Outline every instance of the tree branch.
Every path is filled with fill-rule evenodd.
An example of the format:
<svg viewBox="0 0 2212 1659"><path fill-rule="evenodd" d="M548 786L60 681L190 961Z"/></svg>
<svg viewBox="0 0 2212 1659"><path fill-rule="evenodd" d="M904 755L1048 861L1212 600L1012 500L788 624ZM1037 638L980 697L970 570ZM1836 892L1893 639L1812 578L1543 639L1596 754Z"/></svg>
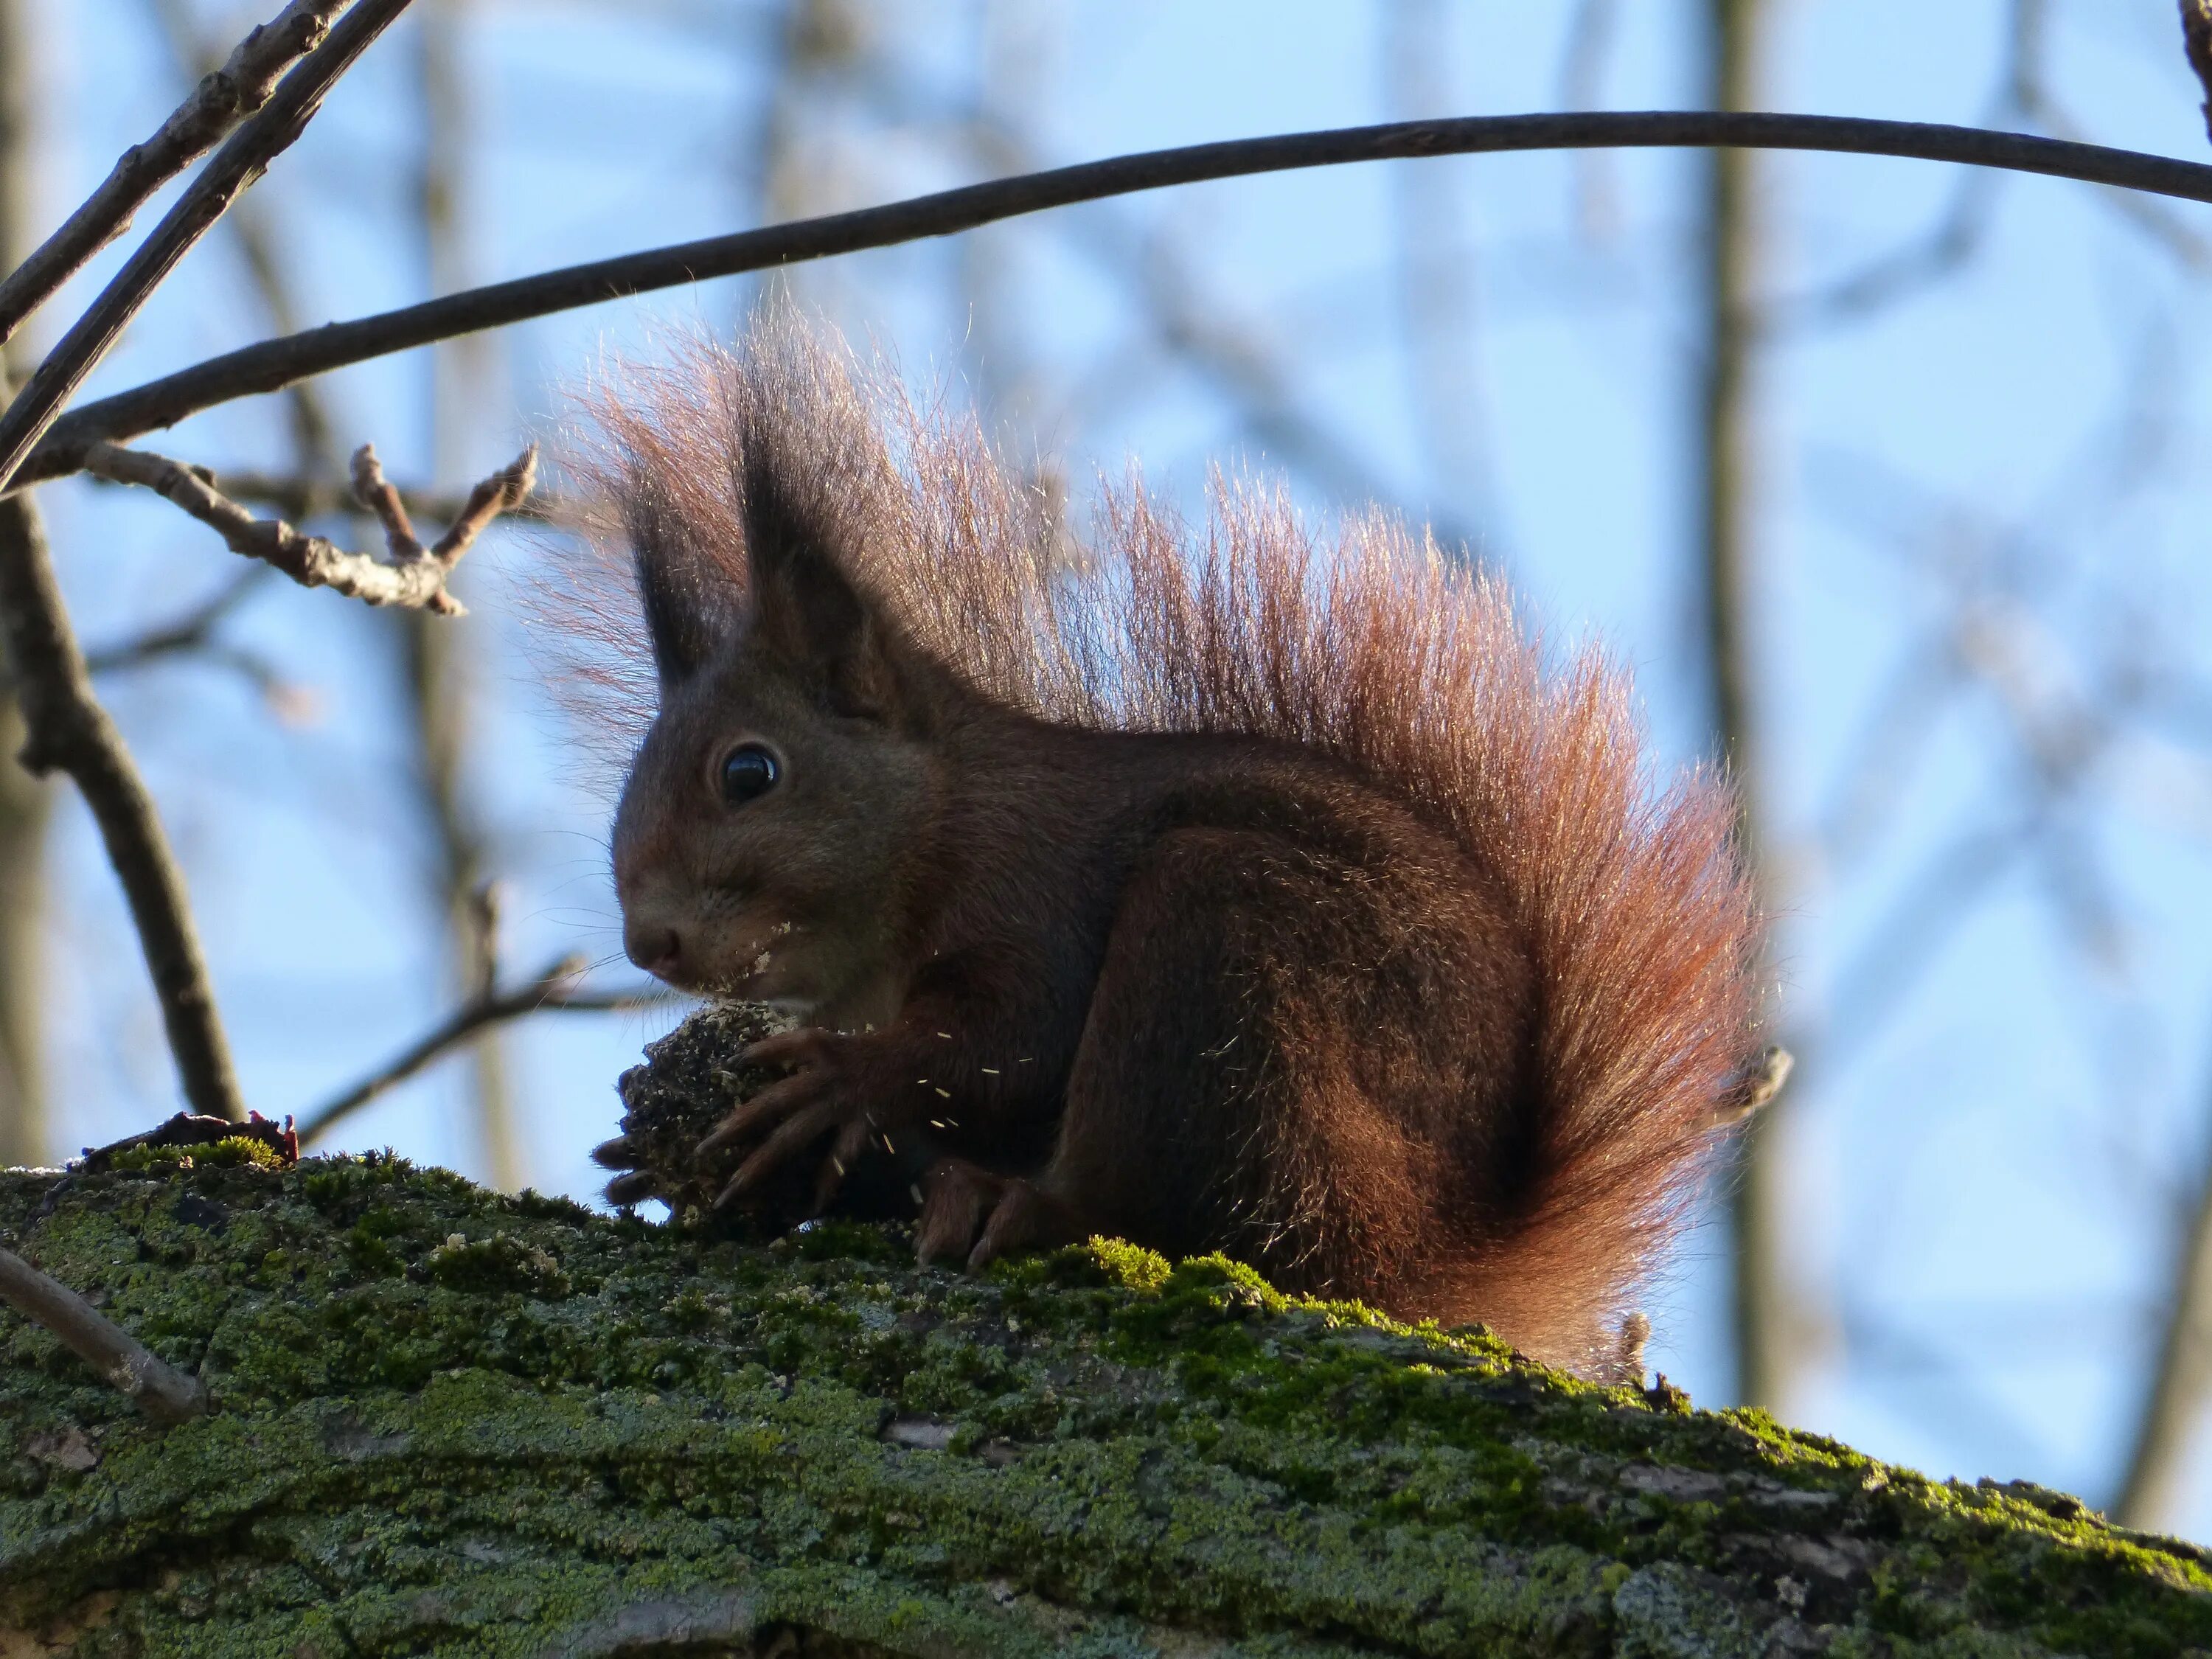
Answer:
<svg viewBox="0 0 2212 1659"><path fill-rule="evenodd" d="M346 1117L416 1073L485 1028L538 1012L619 1012L649 1006L665 999L662 992L585 994L568 988L589 966L579 957L564 954L525 985L501 994L488 983L446 1019L377 1071L300 1119L297 1133L303 1147L313 1144Z"/></svg>
<svg viewBox="0 0 2212 1659"><path fill-rule="evenodd" d="M157 1422L173 1425L206 1413L210 1404L208 1392L200 1382L161 1359L70 1289L4 1248L0 1248L0 1297L23 1316L45 1328Z"/></svg>
<svg viewBox="0 0 2212 1659"><path fill-rule="evenodd" d="M331 87L405 7L410 0L360 0L281 82L256 114L240 127L44 361L0 417L0 479L10 479L60 412L61 407L112 348L122 331L191 247L204 236L241 192L302 132Z"/></svg>
<svg viewBox="0 0 2212 1659"><path fill-rule="evenodd" d="M334 17L349 0L292 0L276 17L252 31L220 68L208 74L150 139L125 151L105 181L52 235L0 283L0 343L10 338L24 321L105 246L128 228L138 208L240 121L264 106L283 70L324 41Z"/></svg>
<svg viewBox="0 0 2212 1659"><path fill-rule="evenodd" d="M356 511L358 506L348 487L302 475L224 469L219 477L222 491L235 501L257 503L294 520ZM394 485L410 518L449 523L463 515L466 497L457 492L419 486ZM562 498L535 487L530 495L502 509L501 518L536 522L559 520L563 514Z"/></svg>
<svg viewBox="0 0 2212 1659"><path fill-rule="evenodd" d="M234 552L270 564L302 586L325 586L370 605L421 609L447 616L462 615L464 608L445 588L453 568L492 520L526 496L534 481L536 447L530 446L511 464L474 487L440 541L427 549L416 536L400 493L386 480L371 446L363 445L354 458L353 478L356 498L385 528L389 556L384 559L345 550L280 520L258 520L216 487L210 471L149 452L102 442L88 448L85 468L97 477L149 488L221 534Z"/></svg>
<svg viewBox="0 0 2212 1659"><path fill-rule="evenodd" d="M2212 166L2127 150L1981 129L1836 117L1742 112L1589 112L1422 121L1238 140L1116 157L979 184L891 204L620 256L456 293L399 309L262 342L76 409L59 420L9 478L10 487L80 471L91 442L137 436L232 399L269 392L331 369L462 335L662 289L940 235L1081 202L1198 182L1355 162L1450 155L1607 147L1737 147L1804 149L1936 161L2043 174L2212 203Z"/></svg>
<svg viewBox="0 0 2212 1659"><path fill-rule="evenodd" d="M39 514L27 493L0 501L0 615L28 737L19 760L35 775L59 769L72 776L91 809L131 909L186 1098L200 1113L242 1121L246 1115L179 870L150 797L119 732L94 696L85 660L64 606Z"/></svg>

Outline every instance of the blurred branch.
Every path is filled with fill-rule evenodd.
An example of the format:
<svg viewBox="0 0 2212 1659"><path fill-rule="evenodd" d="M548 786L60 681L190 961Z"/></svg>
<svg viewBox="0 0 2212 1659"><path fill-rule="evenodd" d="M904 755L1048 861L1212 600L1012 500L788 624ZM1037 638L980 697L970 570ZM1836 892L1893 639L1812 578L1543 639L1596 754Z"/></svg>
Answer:
<svg viewBox="0 0 2212 1659"><path fill-rule="evenodd" d="M38 1164L46 1156L48 1128L45 1018L51 969L47 957L48 842L57 787L13 763L27 734L14 690L9 652L0 642L0 1167ZM32 62L33 36L27 14L31 0L0 0L0 267L13 267L27 248L33 177L33 91L40 67ZM0 348L0 367L11 382L27 370L24 335Z"/></svg>
<svg viewBox="0 0 2212 1659"><path fill-rule="evenodd" d="M317 374L458 336L665 288L941 235L1076 203L1202 181L1363 161L1451 155L1613 146L1775 148L1888 155L2027 172L2212 203L2212 167L2157 155L1983 129L1833 117L1742 112L1589 112L1425 121L1262 137L1133 155L984 183L870 208L600 260L459 292L392 311L257 343L76 409L57 421L0 418L0 468L10 488L81 470L89 443L137 436L226 401L272 392ZM21 432L46 431L34 453L19 455ZM397 4L398 0L360 0L362 6Z"/></svg>
<svg viewBox="0 0 2212 1659"><path fill-rule="evenodd" d="M283 80L258 111L225 143L149 236L45 359L0 416L0 480L16 484L22 462L54 422L63 406L117 342L125 328L189 250L210 230L238 196L301 136L330 89L406 6L410 0L356 0L350 9Z"/></svg>
<svg viewBox="0 0 2212 1659"><path fill-rule="evenodd" d="M178 620L111 645L87 650L87 666L94 676L136 668L172 656L200 649L210 642L214 629L225 619L258 586L258 570L247 570L240 574Z"/></svg>
<svg viewBox="0 0 2212 1659"><path fill-rule="evenodd" d="M474 705L474 638L418 612L395 617L414 743L416 795L437 848L432 886L439 926L463 986L487 996L497 972L499 888L487 880L493 856L465 786ZM463 0L423 0L416 15L416 63L421 104L422 140L416 197L428 290L434 295L458 289L467 280L466 240L474 220L463 201L471 99L464 84ZM483 336L441 344L429 362L428 469L434 479L448 476L467 465L470 418L491 381ZM519 1190L528 1179L501 1034L486 1030L471 1047L474 1109L489 1182L502 1190Z"/></svg>
<svg viewBox="0 0 2212 1659"><path fill-rule="evenodd" d="M591 994L571 988L589 965L575 955L563 955L525 985L501 994L486 982L445 1020L369 1076L301 1117L297 1129L302 1146L313 1143L346 1117L433 1063L486 1028L539 1012L623 1012L654 1006L668 1000L668 993L651 990Z"/></svg>
<svg viewBox="0 0 2212 1659"><path fill-rule="evenodd" d="M1741 854L1764 913L1777 910L1764 811L1751 586L1758 519L1753 375L1762 250L1753 152L1722 148L1706 158L1697 301L1704 313L1696 459L1697 540L1708 703L1713 743L1736 788ZM1783 1410L1799 1358L1791 1334L1803 1324L1798 1298L1784 1279L1775 1133L1778 1110L1752 1115L1735 1140L1735 1178L1729 1188L1732 1243L1732 1325L1737 1370L1735 1397L1743 1404ZM1756 100L1765 0L1708 0L1709 102L1719 112L1744 110Z"/></svg>
<svg viewBox="0 0 2212 1659"><path fill-rule="evenodd" d="M0 502L0 614L27 732L21 763L34 774L63 769L76 781L95 818L133 914L186 1097L203 1114L242 1121L245 1113L183 883L152 801L118 731L96 698L60 593L40 516L27 491Z"/></svg>
<svg viewBox="0 0 2212 1659"><path fill-rule="evenodd" d="M422 609L446 616L461 615L462 606L446 590L453 568L495 517L526 495L534 480L535 446L474 489L443 537L427 549L416 537L400 493L386 480L371 447L364 444L354 459L356 500L385 527L388 556L351 552L278 520L259 520L216 488L210 471L146 451L100 442L87 451L85 464L95 475L151 489L219 533L234 552L268 563L304 587L325 586L368 604Z"/></svg>
<svg viewBox="0 0 2212 1659"><path fill-rule="evenodd" d="M205 1385L157 1357L69 1288L4 1248L0 1248L0 1297L21 1315L46 1328L158 1424L177 1424L206 1413L210 1405Z"/></svg>
<svg viewBox="0 0 2212 1659"><path fill-rule="evenodd" d="M2200 1167L2197 1190L2185 1222L2177 1228L2157 1348L2142 1413L2135 1426L2112 1510L2121 1524L2147 1531L2172 1524L2193 1431L2212 1389L2212 1159Z"/></svg>
<svg viewBox="0 0 2212 1659"><path fill-rule="evenodd" d="M1929 289L1966 267L1980 251L1992 224L1999 175L1977 172L1960 179L1943 212L1925 236L1872 259L1859 269L1810 292L1770 301L1766 326L1774 329L1799 329L1817 324L1860 321Z"/></svg>
<svg viewBox="0 0 2212 1659"><path fill-rule="evenodd" d="M138 670L185 655L236 674L252 686L280 719L298 724L311 717L317 707L313 691L287 678L276 666L257 653L220 639L215 631L222 622L258 588L270 568L257 563L175 621L86 653L87 667L94 678Z"/></svg>
<svg viewBox="0 0 2212 1659"><path fill-rule="evenodd" d="M52 235L0 283L0 343L10 338L23 322L101 249L128 228L138 208L237 124L265 106L282 76L294 63L319 46L349 0L292 0L275 18L252 30L220 67L204 76L191 94L150 139L125 151L107 178Z"/></svg>

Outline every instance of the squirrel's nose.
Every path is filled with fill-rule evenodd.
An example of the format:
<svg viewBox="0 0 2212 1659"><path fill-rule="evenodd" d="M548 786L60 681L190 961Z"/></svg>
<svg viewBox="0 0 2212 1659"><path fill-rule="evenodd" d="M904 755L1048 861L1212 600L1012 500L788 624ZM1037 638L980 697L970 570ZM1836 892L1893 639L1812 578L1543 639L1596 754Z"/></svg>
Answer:
<svg viewBox="0 0 2212 1659"><path fill-rule="evenodd" d="M675 929L663 925L631 921L625 925L624 936L626 955L636 966L658 977L668 978L678 969L682 954L680 938Z"/></svg>

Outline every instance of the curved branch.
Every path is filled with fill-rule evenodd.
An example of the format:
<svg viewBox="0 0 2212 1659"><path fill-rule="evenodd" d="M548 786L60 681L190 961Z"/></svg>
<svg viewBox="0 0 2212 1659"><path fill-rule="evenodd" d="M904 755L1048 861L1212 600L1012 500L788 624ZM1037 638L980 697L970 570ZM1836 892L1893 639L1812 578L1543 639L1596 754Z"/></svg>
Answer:
<svg viewBox="0 0 2212 1659"><path fill-rule="evenodd" d="M1426 120L1222 142L1116 157L991 181L874 207L641 252L459 292L406 307L262 342L77 409L57 422L11 478L10 487L76 471L90 443L136 437L231 399L269 392L335 368L469 333L675 286L956 233L1009 218L1106 198L1209 180L1363 161L1476 153L1610 147L1744 147L1888 155L2037 173L2200 202L2212 202L2212 166L2127 150L1976 128L1838 117L1747 112L1595 112Z"/></svg>

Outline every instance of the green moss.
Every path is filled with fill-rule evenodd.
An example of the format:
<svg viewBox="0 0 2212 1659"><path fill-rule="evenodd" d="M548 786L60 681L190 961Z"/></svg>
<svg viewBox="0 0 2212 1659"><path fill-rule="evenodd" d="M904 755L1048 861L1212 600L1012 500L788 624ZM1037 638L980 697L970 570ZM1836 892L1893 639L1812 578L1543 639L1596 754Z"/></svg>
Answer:
<svg viewBox="0 0 2212 1659"><path fill-rule="evenodd" d="M1406 1328L1360 1307L1291 1299L1220 1257L1180 1263L1103 1240L968 1276L916 1268L897 1230L837 1224L757 1249L528 1195L509 1200L391 1158L313 1160L287 1174L198 1162L79 1177L42 1213L43 1182L0 1176L0 1233L211 1385L216 1416L157 1433L40 1330L0 1322L0 1635L106 1608L79 1653L521 1654L611 1642L614 1617L689 1620L726 1644L789 1627L873 1653L1560 1654L1762 1651L1798 1634L1843 1653L2177 1655L2212 1646L2212 1577L2197 1551L2112 1530L2069 1499L2034 1488L1943 1486L1747 1413L1711 1413L1529 1366L1483 1332ZM56 1452L70 1432L97 1456Z"/></svg>

